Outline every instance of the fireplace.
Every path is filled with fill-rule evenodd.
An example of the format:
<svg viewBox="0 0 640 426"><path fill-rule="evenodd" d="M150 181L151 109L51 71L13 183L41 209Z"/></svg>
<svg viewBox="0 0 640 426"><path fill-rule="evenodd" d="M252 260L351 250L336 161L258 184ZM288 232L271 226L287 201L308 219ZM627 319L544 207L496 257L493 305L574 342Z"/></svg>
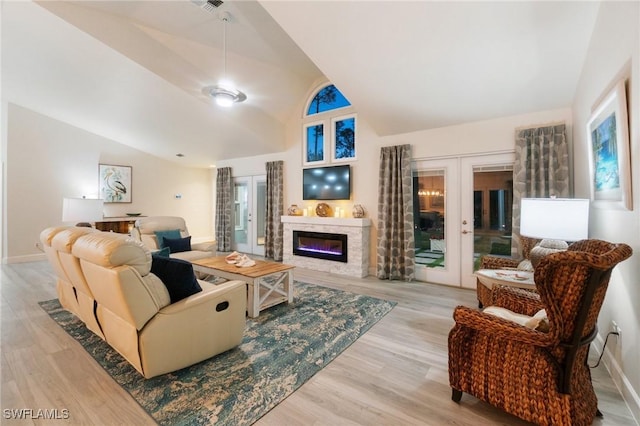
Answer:
<svg viewBox="0 0 640 426"><path fill-rule="evenodd" d="M301 231L293 230L293 254L295 255L335 261L347 263L347 234L339 234Z"/></svg>

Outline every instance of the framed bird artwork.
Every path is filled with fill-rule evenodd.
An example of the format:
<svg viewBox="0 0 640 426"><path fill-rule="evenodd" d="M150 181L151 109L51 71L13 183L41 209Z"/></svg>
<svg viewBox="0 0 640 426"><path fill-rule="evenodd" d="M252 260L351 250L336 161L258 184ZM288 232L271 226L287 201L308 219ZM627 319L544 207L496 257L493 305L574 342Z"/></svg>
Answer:
<svg viewBox="0 0 640 426"><path fill-rule="evenodd" d="M132 179L132 167L115 165L99 164L99 183L100 197L107 203L132 203L131 187Z"/></svg>

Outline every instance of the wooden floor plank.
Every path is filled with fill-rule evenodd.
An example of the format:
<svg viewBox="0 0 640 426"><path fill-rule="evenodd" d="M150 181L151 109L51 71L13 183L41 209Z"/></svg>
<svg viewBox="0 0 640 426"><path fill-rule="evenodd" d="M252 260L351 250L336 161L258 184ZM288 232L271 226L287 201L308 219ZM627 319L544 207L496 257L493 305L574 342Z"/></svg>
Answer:
<svg viewBox="0 0 640 426"><path fill-rule="evenodd" d="M296 268L296 280L399 302L394 309L332 362L255 424L259 426L279 425L469 425L520 425L525 423L465 394L460 405L452 402L448 380L447 335L453 324L452 313L456 305L476 306L475 291L415 282L382 281L374 277L354 278ZM38 306L37 302L56 297L53 272L46 261L20 264L2 265L0 273L1 393L1 408L69 409L68 424L106 425L119 424L145 425L155 423L134 400L69 336ZM631 415L604 367L593 370L594 384L605 418L595 420L595 425L635 425ZM43 424L28 421L7 424Z"/></svg>

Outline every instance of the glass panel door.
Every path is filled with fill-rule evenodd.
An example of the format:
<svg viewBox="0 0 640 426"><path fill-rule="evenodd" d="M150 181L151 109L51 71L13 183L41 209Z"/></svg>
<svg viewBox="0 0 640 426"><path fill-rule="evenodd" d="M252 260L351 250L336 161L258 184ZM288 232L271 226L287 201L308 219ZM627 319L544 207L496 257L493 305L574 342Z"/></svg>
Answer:
<svg viewBox="0 0 640 426"><path fill-rule="evenodd" d="M461 160L461 197L462 225L461 283L463 287L476 288L476 279L473 272L479 268L481 257L486 254L511 257L511 225L513 194L513 168L514 154L509 153L463 158Z"/></svg>
<svg viewBox="0 0 640 426"><path fill-rule="evenodd" d="M241 177L234 178L234 231L232 248L240 252L264 256L264 246L266 211L266 175L255 176Z"/></svg>
<svg viewBox="0 0 640 426"><path fill-rule="evenodd" d="M476 280L473 272L478 267L481 255L492 252L502 253L510 250L512 194L512 166L514 159L514 153L505 153L480 156L413 161L414 207L414 230L416 253L416 280L470 288L476 288Z"/></svg>
<svg viewBox="0 0 640 426"><path fill-rule="evenodd" d="M417 161L413 163L414 232L415 244L416 280L425 281L459 286L459 238L457 234L459 210L458 201L459 187L456 183L458 179L458 159L453 159Z"/></svg>
<svg viewBox="0 0 640 426"><path fill-rule="evenodd" d="M247 253L251 253L251 235L250 220L251 222L250 211L250 177L239 177L234 179L234 228L232 248L237 251Z"/></svg>
<svg viewBox="0 0 640 426"><path fill-rule="evenodd" d="M253 205L254 207L252 215L254 219L252 222L253 226L253 236L252 253L263 256L265 251L264 246L265 242L266 220L266 198L267 194L266 187L266 176L254 176L252 180Z"/></svg>

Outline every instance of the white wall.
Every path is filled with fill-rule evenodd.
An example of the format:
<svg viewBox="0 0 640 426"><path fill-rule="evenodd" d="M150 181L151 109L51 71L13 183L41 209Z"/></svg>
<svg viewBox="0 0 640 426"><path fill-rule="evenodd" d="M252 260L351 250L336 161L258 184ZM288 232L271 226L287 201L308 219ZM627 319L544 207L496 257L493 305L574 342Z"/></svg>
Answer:
<svg viewBox="0 0 640 426"><path fill-rule="evenodd" d="M47 227L61 224L62 202L63 197L98 197L98 163L132 166L132 203L105 204L104 216L123 216L128 212L140 212L144 215L172 215L184 217L191 234L196 238L212 238L212 187L210 170L183 167L176 163L166 161L15 105L9 103L7 116L6 177L4 190L6 199L6 250L3 260L8 262L33 260L40 257L40 252L35 245L38 240L40 231ZM182 194L182 199L176 199L174 194Z"/></svg>
<svg viewBox="0 0 640 426"><path fill-rule="evenodd" d="M640 258L640 156L640 2L602 2L598 17L575 97L573 108L576 126L574 131L576 196L588 198L590 194L586 124L592 111L600 98L621 78L629 80L628 103L633 199L633 211L592 208L590 212L590 237L615 242L623 242L632 246L635 254L628 260L617 266L613 274L599 319L600 338L598 347L602 347L603 337L610 329L611 320L615 320L621 329L621 338L610 338L607 349L608 355L605 359L615 381L629 404L636 419L640 419L640 364L638 360L638 350L640 344Z"/></svg>
<svg viewBox="0 0 640 426"><path fill-rule="evenodd" d="M514 149L515 129L522 126L533 126L556 122L565 122L568 127L568 136L571 140L572 122L572 114L569 108L538 112L411 133L379 137L362 117L358 115L357 128L357 161L352 162L352 196L350 201L331 201L327 203L334 207L340 207L351 213L353 204L361 204L365 208L367 217L372 218L370 257L371 273L375 272L376 259L378 180L378 170L380 150L382 146L405 144L412 144L412 158L417 159L432 158L445 156L479 154ZM302 118L307 99L301 99L298 109L287 122L286 131L286 151L275 155L241 158L218 162L217 167L231 166L233 176L240 176L264 174L266 161L284 160L285 178L285 212L289 205L296 204L300 207L315 206L318 202L302 201ZM320 84L316 81L307 95L312 96L315 90ZM356 107L344 110L344 114L358 111Z"/></svg>

